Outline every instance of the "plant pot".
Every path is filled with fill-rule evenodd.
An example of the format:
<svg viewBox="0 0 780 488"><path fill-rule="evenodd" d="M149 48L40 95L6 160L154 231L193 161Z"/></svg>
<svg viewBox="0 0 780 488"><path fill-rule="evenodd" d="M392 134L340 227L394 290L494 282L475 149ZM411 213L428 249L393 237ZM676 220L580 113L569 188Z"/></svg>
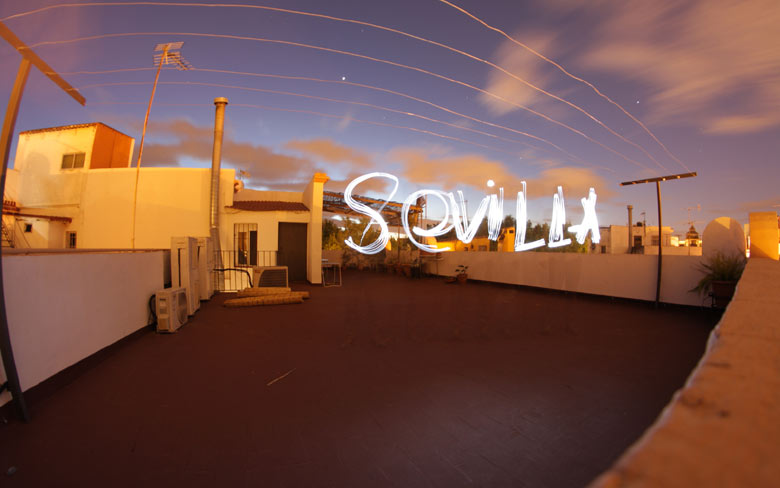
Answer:
<svg viewBox="0 0 780 488"><path fill-rule="evenodd" d="M714 307L725 308L729 303L733 297L736 288L737 282L733 281L713 281L711 285L712 289L713 305Z"/></svg>
<svg viewBox="0 0 780 488"><path fill-rule="evenodd" d="M468 279L468 275L464 273L457 275L457 282L460 284L466 283L467 279Z"/></svg>

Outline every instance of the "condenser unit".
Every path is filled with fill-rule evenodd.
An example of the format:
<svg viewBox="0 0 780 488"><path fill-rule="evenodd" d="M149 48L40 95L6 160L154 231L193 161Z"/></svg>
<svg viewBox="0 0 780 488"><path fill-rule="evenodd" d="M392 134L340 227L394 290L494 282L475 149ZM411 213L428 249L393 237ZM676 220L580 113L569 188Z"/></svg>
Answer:
<svg viewBox="0 0 780 488"><path fill-rule="evenodd" d="M213 271L215 267L214 260L215 262L214 249L211 237L197 237L197 247L198 259L197 257L200 291L200 300L208 300L214 295L214 280Z"/></svg>
<svg viewBox="0 0 780 488"><path fill-rule="evenodd" d="M262 266L253 268L253 283L254 287L288 287L288 270L287 266Z"/></svg>
<svg viewBox="0 0 780 488"><path fill-rule="evenodd" d="M175 332L183 325L187 322L188 315L187 296L185 288L181 287L179 288L171 288L160 290L156 293L155 298L157 321L157 332L164 332L171 333Z"/></svg>
<svg viewBox="0 0 780 488"><path fill-rule="evenodd" d="M181 287L186 289L188 306L188 315L194 315L200 306L200 281L198 263L198 253L197 240L192 237L171 237L171 275L173 287Z"/></svg>

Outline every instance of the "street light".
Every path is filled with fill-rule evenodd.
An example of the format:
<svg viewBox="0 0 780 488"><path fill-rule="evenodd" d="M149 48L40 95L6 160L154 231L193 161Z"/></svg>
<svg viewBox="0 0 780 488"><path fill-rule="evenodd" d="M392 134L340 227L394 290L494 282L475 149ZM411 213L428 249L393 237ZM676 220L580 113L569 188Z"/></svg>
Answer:
<svg viewBox="0 0 780 488"><path fill-rule="evenodd" d="M183 42L159 43L155 48L154 62L157 68L152 90L143 125L138 157L135 183L134 190L131 243L131 247L135 248L136 215L138 183L146 130L148 123L151 108L155 94L161 69L163 65L173 64L178 70L183 71L193 68L183 57L180 52Z"/></svg>

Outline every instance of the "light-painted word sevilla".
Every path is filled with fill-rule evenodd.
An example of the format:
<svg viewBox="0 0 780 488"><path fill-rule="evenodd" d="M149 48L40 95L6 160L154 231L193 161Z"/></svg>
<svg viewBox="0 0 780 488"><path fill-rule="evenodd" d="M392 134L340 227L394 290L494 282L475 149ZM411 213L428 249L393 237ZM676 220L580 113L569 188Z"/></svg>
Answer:
<svg viewBox="0 0 780 488"><path fill-rule="evenodd" d="M401 213L404 230L410 241L420 250L432 253L450 251L450 247L438 247L417 241L416 237L436 237L446 234L454 228L458 239L466 245L472 241L482 221L487 217L488 237L494 241L498 240L503 219L504 189L499 187L498 194L486 195L481 201L470 222L467 214L465 200L462 191L457 191L458 199L453 193L430 189L424 189L413 192L404 200ZM381 210L394 197L399 185L398 177L388 173L374 172L359 177L350 182L344 193L345 202L351 209L360 214L368 216L371 220L364 231L363 236L374 222L380 227L379 237L372 243L365 245L356 244L351 237L344 241L349 247L363 254L376 254L386 247L390 237L388 226L381 214ZM557 191L553 196L552 219L547 243L542 239L526 243L526 225L519 225L515 236L514 251L519 252L545 246L552 248L569 245L572 239L564 237L565 207L562 187L558 186ZM418 198L430 196L440 199L444 207L444 217L437 225L429 229L422 229L416 226L410 229L408 216L410 208ZM361 183L372 178L386 178L393 182L392 190L380 209L376 210L354 199L352 195L355 187ZM595 209L597 198L594 188L590 188L587 198L580 199L585 213L580 224L568 227L568 232L575 234L576 242L583 244L589 231L593 243L599 243L600 237L598 222ZM527 222L526 182L522 181L522 190L517 193L516 221L521 224Z"/></svg>

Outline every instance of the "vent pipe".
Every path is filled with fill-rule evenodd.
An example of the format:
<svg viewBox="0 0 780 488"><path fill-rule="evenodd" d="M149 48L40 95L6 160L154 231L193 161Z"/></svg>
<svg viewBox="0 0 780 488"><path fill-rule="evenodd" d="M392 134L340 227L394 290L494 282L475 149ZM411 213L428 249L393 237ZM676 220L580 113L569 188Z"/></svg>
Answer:
<svg viewBox="0 0 780 488"><path fill-rule="evenodd" d="M219 237L219 200L222 144L223 140L225 107L228 103L228 99L223 97L214 98L215 112L214 137L212 159L209 226L210 224L210 234L217 256L221 256L221 249ZM221 263L217 264L221 267Z"/></svg>
<svg viewBox="0 0 780 488"><path fill-rule="evenodd" d="M632 215L633 205L627 205L628 215L628 253L633 253L633 232Z"/></svg>

